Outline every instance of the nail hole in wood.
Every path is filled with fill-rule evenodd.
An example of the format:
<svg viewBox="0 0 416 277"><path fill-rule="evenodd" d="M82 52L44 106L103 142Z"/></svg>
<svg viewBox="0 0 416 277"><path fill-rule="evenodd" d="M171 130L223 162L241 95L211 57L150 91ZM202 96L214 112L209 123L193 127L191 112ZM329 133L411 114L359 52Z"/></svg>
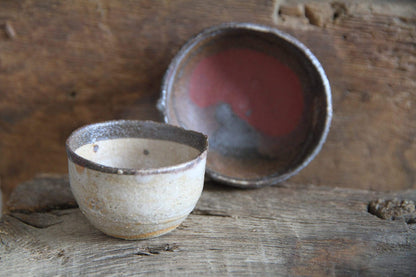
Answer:
<svg viewBox="0 0 416 277"><path fill-rule="evenodd" d="M72 91L69 93L69 97L73 99L75 99L77 96L77 92L76 91Z"/></svg>

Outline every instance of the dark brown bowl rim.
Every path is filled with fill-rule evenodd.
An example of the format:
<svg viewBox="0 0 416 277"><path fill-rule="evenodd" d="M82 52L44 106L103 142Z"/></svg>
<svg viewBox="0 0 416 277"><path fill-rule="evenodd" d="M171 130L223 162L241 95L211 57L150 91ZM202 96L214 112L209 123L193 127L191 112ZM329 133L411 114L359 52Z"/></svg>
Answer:
<svg viewBox="0 0 416 277"><path fill-rule="evenodd" d="M217 181L233 186L247 188L258 187L275 184L283 181L295 175L309 164L321 150L329 132L333 113L332 106L332 100L330 84L323 68L319 61L305 45L290 35L272 27L268 26L251 23L230 22L208 28L199 33L190 39L180 50L172 60L163 78L161 89L161 95L157 105L163 116L165 122L169 123L168 108L167 103L176 73L181 61L198 43L207 38L215 36L229 30L239 29L259 32L273 34L279 38L287 42L304 54L304 57L310 61L316 71L317 71L322 83L324 91L326 103L326 115L323 130L318 141L311 152L300 164L283 174L277 175L268 175L253 179L249 179L237 178L223 175L211 169L207 166L206 171L208 176Z"/></svg>
<svg viewBox="0 0 416 277"><path fill-rule="evenodd" d="M181 127L175 126L168 124L151 121L131 120L114 120L90 124L81 127L73 131L66 141L66 151L69 160L78 165L89 169L105 173L123 175L146 175L166 173L172 173L186 170L192 168L206 158L208 150L208 137L202 133L191 130L187 130ZM74 152L83 145L107 139L122 138L132 138L130 137L164 140L180 143L197 149L199 152L198 156L183 163L179 163L171 166L145 169L127 168L112 167L103 165L82 157ZM100 127L104 130L113 127L125 127L127 126L139 128L134 132L124 136L107 134L104 132L100 134L91 134L90 131ZM153 135L145 132L150 128L159 135ZM140 133L140 128L146 131Z"/></svg>

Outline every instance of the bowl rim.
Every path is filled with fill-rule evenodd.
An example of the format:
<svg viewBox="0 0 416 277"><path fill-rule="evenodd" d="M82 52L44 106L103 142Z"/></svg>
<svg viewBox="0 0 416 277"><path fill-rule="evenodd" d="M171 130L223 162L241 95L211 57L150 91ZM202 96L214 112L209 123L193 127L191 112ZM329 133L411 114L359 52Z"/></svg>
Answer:
<svg viewBox="0 0 416 277"><path fill-rule="evenodd" d="M287 42L294 47L296 47L312 65L317 72L323 87L326 103L326 114L322 132L318 135L319 139L311 151L300 164L296 165L285 173L281 174L271 174L249 179L242 178L238 178L221 174L209 168L208 163L206 169L207 175L213 179L232 186L248 188L251 187L258 187L275 184L283 181L295 175L309 164L321 150L329 132L330 127L333 114L331 90L328 79L322 66L318 60L310 50L301 42L292 36L273 27L254 23L242 22L229 22L204 29L189 40L182 47L172 60L163 78L161 88L161 92L157 107L162 114L165 122L170 124L168 100L171 95L172 87L174 83L174 79L180 66L182 59L186 57L187 53L204 40L230 30L239 29L271 34Z"/></svg>
<svg viewBox="0 0 416 277"><path fill-rule="evenodd" d="M204 134L192 130L188 130L183 128L165 123L161 123L148 120L112 120L84 125L74 130L67 139L65 143L68 160L79 166L93 170L105 173L121 175L147 175L167 173L173 173L183 171L192 168L206 158L208 150L208 137ZM114 126L128 126L129 124L135 126L143 128L149 127L154 128L160 128L178 132L183 136L189 138L189 142L193 139L198 140L197 144L200 145L200 149L187 143L176 141L171 139L155 138L148 137L148 139L163 140L174 142L186 145L195 149L199 152L196 157L185 162L179 163L173 165L160 167L143 169L115 167L103 165L78 155L75 151L80 147L87 144L110 139L114 139L118 137L94 140L91 142L83 143L74 149L75 139L83 133L88 132L95 127L100 127L104 128ZM121 136L117 138L147 138L138 136Z"/></svg>

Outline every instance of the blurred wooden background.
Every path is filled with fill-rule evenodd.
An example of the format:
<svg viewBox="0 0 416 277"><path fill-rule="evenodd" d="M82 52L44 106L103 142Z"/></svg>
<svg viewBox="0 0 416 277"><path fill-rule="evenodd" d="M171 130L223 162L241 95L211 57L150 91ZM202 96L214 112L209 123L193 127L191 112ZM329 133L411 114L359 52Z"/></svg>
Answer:
<svg viewBox="0 0 416 277"><path fill-rule="evenodd" d="M416 189L416 1L303 1L235 0L219 1L191 0L161 1L139 0L118 1L104 0L89 1L85 0L64 1L52 0L33 1L27 0L1 0L0 5L0 176L3 190L7 195L18 183L32 178L39 173L67 173L67 164L64 146L65 140L72 130L84 124L112 119L161 119L155 107L163 75L172 57L191 36L212 25L232 21L260 23L276 27L298 38L318 57L327 73L333 92L334 119L327 142L315 160L298 175L290 179L291 183L297 183L381 190Z"/></svg>

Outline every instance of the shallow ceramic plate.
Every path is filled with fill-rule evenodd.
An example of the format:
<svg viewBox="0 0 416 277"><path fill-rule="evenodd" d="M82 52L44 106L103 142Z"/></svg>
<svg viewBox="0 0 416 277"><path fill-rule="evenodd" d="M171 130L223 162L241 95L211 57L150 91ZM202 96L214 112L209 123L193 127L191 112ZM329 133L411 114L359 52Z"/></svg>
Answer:
<svg viewBox="0 0 416 277"><path fill-rule="evenodd" d="M320 150L327 136L332 115L330 87L326 76L319 62L307 48L294 38L276 29L249 23L230 23L207 29L190 40L180 51L172 61L163 81L161 98L158 105L164 116L166 122L202 132L209 136L210 146L207 165L207 173L214 179L232 185L242 187L255 187L274 184L284 180L297 173L309 163Z"/></svg>

